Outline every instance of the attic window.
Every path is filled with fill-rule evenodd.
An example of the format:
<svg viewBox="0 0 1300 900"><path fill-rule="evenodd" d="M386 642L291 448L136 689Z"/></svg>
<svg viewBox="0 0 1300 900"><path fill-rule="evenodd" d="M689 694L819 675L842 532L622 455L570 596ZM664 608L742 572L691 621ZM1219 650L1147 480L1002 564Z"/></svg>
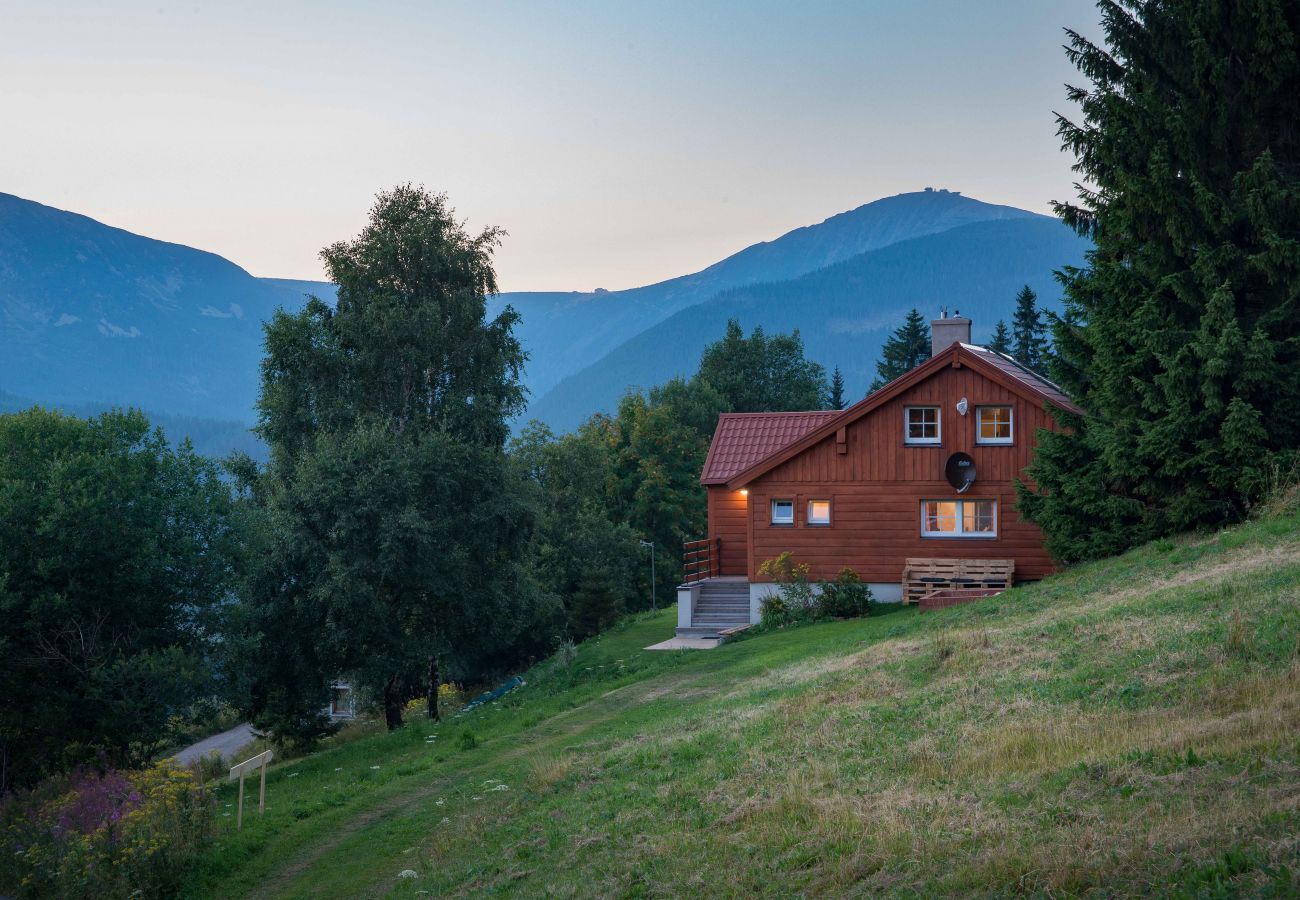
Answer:
<svg viewBox="0 0 1300 900"><path fill-rule="evenodd" d="M1012 407L1008 405L998 406L981 406L977 408L977 444L1009 444L1013 442L1013 430Z"/></svg>
<svg viewBox="0 0 1300 900"><path fill-rule="evenodd" d="M808 525L829 525L831 520L831 504L829 500L808 500L807 521Z"/></svg>
<svg viewBox="0 0 1300 900"><path fill-rule="evenodd" d="M910 406L905 408L905 443L917 445L940 444L940 411L938 406Z"/></svg>
<svg viewBox="0 0 1300 900"><path fill-rule="evenodd" d="M771 502L771 525L794 525L794 501L786 499L773 499Z"/></svg>

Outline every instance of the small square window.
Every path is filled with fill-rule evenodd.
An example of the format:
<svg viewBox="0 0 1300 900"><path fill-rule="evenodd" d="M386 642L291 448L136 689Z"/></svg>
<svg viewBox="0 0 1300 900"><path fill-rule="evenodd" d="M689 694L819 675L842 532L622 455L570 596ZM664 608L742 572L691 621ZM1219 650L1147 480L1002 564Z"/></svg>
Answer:
<svg viewBox="0 0 1300 900"><path fill-rule="evenodd" d="M831 505L829 500L808 500L807 521L809 525L830 525Z"/></svg>
<svg viewBox="0 0 1300 900"><path fill-rule="evenodd" d="M940 411L938 406L917 406L905 408L905 444L940 444Z"/></svg>
<svg viewBox="0 0 1300 900"><path fill-rule="evenodd" d="M794 500L787 500L775 499L771 501L771 524L776 525L794 525Z"/></svg>
<svg viewBox="0 0 1300 900"><path fill-rule="evenodd" d="M977 408L977 444L1010 444L1013 440L1012 406L982 406Z"/></svg>

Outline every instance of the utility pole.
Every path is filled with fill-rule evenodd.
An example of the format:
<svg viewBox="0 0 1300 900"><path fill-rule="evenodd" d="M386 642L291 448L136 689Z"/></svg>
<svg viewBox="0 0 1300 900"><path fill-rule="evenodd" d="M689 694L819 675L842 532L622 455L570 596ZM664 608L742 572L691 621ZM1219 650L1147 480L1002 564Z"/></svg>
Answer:
<svg viewBox="0 0 1300 900"><path fill-rule="evenodd" d="M651 575L652 597L652 611L657 611L656 587L655 564L655 546L653 541L639 540L641 546L650 548L651 558Z"/></svg>

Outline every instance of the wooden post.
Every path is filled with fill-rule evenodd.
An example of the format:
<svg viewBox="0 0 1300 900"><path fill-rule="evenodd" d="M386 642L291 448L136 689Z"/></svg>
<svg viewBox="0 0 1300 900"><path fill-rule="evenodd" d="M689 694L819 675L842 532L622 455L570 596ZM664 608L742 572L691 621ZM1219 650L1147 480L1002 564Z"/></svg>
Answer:
<svg viewBox="0 0 1300 900"><path fill-rule="evenodd" d="M259 818L263 817L265 806L266 777L267 765L267 761L264 757L260 770L259 807Z"/></svg>
<svg viewBox="0 0 1300 900"><path fill-rule="evenodd" d="M237 778L239 782L237 820L237 830L242 830L242 817L244 800L246 772L260 766L259 806L259 817L263 815L265 806L266 776L267 765L273 758L273 753L270 749L256 756L240 763L231 768L229 775L230 780Z"/></svg>

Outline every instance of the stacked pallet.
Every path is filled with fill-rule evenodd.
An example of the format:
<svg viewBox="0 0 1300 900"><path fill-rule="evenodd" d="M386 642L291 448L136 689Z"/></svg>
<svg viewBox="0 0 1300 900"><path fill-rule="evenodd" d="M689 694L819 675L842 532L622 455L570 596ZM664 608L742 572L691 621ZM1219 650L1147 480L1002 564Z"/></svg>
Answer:
<svg viewBox="0 0 1300 900"><path fill-rule="evenodd" d="M937 558L907 558L902 580L903 603L915 603L928 594L943 590L1005 589L1013 585L1015 566L1014 560Z"/></svg>

